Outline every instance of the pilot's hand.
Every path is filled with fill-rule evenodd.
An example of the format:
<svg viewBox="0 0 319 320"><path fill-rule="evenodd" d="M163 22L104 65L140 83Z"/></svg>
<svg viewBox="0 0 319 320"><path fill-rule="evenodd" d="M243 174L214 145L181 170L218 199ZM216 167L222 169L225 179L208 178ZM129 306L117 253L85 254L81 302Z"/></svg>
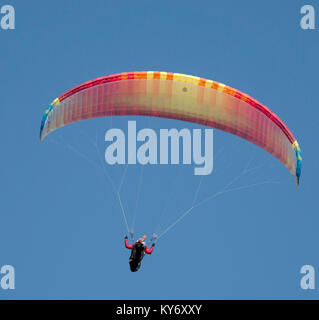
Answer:
<svg viewBox="0 0 319 320"><path fill-rule="evenodd" d="M152 246L153 248L155 245L155 243L153 243Z"/></svg>
<svg viewBox="0 0 319 320"><path fill-rule="evenodd" d="M129 239L128 238L127 234L125 237L125 240Z"/></svg>

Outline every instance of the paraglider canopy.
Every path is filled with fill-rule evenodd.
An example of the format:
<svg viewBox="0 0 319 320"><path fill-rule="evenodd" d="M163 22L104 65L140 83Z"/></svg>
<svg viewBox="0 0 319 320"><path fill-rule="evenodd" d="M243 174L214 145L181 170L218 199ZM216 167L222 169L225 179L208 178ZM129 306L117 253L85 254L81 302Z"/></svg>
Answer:
<svg viewBox="0 0 319 320"><path fill-rule="evenodd" d="M301 173L302 160L300 147L288 127L268 108L249 96L237 90L218 82L197 77L176 73L148 71L149 72L132 72L116 74L99 78L82 84L66 92L52 102L45 112L41 124L40 137L41 141L51 132L65 125L82 120L99 117L121 115L141 115L176 119L200 124L228 132L254 143L271 154L282 162L294 176L298 186Z"/></svg>

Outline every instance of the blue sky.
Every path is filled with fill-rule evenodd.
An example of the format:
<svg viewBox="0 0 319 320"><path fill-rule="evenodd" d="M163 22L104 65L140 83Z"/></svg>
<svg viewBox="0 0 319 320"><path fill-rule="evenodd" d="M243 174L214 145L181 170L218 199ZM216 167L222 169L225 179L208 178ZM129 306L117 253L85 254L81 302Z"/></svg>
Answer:
<svg viewBox="0 0 319 320"><path fill-rule="evenodd" d="M318 30L305 31L300 28L300 7L311 3L319 10L316 1L212 1L112 1L92 0L20 1L8 0L0 4L12 4L16 11L16 30L0 31L0 151L0 266L7 264L14 265L16 273L16 290L10 291L0 290L0 299L34 298L125 299L283 299L318 299L319 289L305 291L300 288L300 267L310 263L319 273L317 188L318 174L317 166L318 150L316 145L319 110L317 94L319 45ZM125 130L128 120L136 120L138 128L201 128L195 125L172 120L124 117L92 120L66 127L53 133L40 144L39 127L44 110L52 100L71 87L93 78L114 73L141 70L156 70L185 73L220 81L249 94L269 107L287 124L299 142L304 158L300 188L296 188L292 176L277 160L253 145L223 132L214 131L214 172L203 179L193 176L193 166L167 166L145 167L142 172L139 165L128 167L121 190L121 196L129 220L136 214L136 233L151 235L159 225L163 230L191 206L196 190L198 202L219 191L247 168L253 170L239 178L233 186L239 190L223 194L199 206L159 240L152 256L145 257L141 271L132 275L127 262L129 251L123 247L123 238L126 232L118 200L104 176L99 157L105 150L104 134L111 126ZM107 169L116 186L120 185L124 166ZM241 189L256 182L259 186ZM98 152L93 145L97 138Z"/></svg>

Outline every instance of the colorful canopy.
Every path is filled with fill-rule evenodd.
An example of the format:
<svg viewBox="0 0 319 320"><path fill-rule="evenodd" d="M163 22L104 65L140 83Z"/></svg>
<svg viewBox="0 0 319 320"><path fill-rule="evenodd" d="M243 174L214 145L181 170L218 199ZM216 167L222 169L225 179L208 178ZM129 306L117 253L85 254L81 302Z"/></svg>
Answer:
<svg viewBox="0 0 319 320"><path fill-rule="evenodd" d="M192 76L175 73L147 71L149 72L132 72L116 74L98 78L75 87L53 101L44 114L41 125L40 137L41 141L51 132L65 125L82 120L100 117L120 115L141 115L176 119L200 124L228 132L245 139L257 145L267 151L282 162L290 171L295 178L298 186L301 172L302 157L298 143L289 129L273 112L256 100L237 90L218 82Z"/></svg>

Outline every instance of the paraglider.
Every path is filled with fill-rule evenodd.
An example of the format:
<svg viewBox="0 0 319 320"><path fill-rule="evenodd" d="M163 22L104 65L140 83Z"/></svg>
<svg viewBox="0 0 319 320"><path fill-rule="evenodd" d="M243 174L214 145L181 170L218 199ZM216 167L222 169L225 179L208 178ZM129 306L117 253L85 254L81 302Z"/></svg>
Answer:
<svg viewBox="0 0 319 320"><path fill-rule="evenodd" d="M129 259L130 269L133 273L139 270L141 265L142 260L144 257L145 253L148 254L152 254L155 244L154 242L151 247L149 249L145 243L146 235L143 236L143 237L139 239L133 244L129 244L128 242L128 238L129 237L125 236L125 246L126 248L131 250L131 254Z"/></svg>
<svg viewBox="0 0 319 320"><path fill-rule="evenodd" d="M244 93L218 82L197 77L177 73L146 71L148 72L132 72L116 74L103 77L81 84L66 92L52 102L45 112L41 122L40 135L41 142L49 134L60 127L83 120L108 116L135 115L167 118L191 122L222 130L242 138L258 146L275 157L292 173L298 187L300 179L302 160L301 151L298 143L289 129L279 117L261 103ZM146 235L134 243L130 244L125 236L125 246L132 251L129 261L131 272L139 271L144 254L152 254L155 243L149 249L144 242ZM193 210L206 200L197 205L193 204L186 212L157 237L153 235L152 240L161 237ZM119 191L112 187L119 201L124 220L128 231L129 229Z"/></svg>

